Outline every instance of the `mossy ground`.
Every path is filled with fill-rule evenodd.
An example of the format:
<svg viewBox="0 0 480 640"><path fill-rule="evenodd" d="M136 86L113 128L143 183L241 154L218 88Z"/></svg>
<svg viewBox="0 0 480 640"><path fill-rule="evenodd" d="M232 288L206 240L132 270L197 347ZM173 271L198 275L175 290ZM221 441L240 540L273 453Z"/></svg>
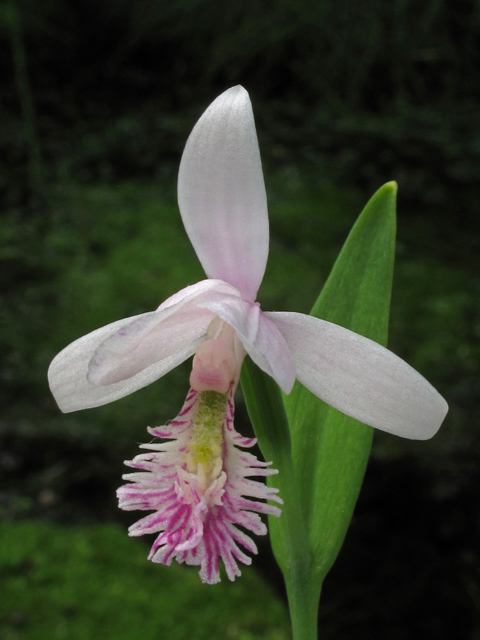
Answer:
<svg viewBox="0 0 480 640"><path fill-rule="evenodd" d="M0 599L0 637L4 640L91 640L96 637L105 640L210 640L214 638L229 640L286 640L290 638L288 614L284 605L267 587L252 568L244 568L241 579L232 584L225 577L221 583L209 588L202 584L195 569L174 564L170 568L146 562L147 548L143 541L129 539L119 527L114 525L96 525L88 527L67 527L39 521L30 521L0 525L0 570L2 595Z"/></svg>

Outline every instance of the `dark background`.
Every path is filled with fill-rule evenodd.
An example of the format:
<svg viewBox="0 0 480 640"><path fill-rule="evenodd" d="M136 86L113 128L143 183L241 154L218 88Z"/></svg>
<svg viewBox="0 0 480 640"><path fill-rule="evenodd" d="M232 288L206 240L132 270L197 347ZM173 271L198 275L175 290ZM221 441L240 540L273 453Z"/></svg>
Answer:
<svg viewBox="0 0 480 640"><path fill-rule="evenodd" d="M4 0L0 14L0 196L2 200L1 301L3 328L0 338L3 409L0 417L2 510L6 523L34 517L69 523L114 521L131 522L116 511L112 497L122 472L119 460L132 455L133 438L124 433L113 446L103 430L112 414L88 412L88 418L59 416L45 383L45 371L54 353L82 332L49 337L52 318L66 317L69 301L60 295L60 274L85 262L87 271L110 255L110 232L101 229L102 194L115 193L124 183L159 188L159 197L172 204L180 154L193 124L209 103L223 90L239 82L249 90L253 103L271 205L274 251L297 254L311 267L323 268L320 285L356 213L378 187L392 178L399 183L398 264L392 305L391 348L412 363L437 386L452 407L446 423L432 443L404 443L378 436L365 484L345 546L323 589L320 626L326 639L480 638L479 470L478 393L480 318L479 242L480 152L480 3L473 0L266 1L166 0ZM332 194L346 207L329 205L329 223L321 223L294 202L325 203ZM135 225L136 196L124 196L119 238L126 240ZM283 593L267 548L254 565ZM315 240L330 246L325 264L316 263ZM294 310L307 311L315 299L307 292ZM83 332L97 328L96 316L88 311ZM281 308L285 298L267 290L265 298ZM152 299L145 308L128 308L125 315L150 310L158 301ZM164 287L167 295L176 291L172 279ZM294 203L286 213L280 208L283 199ZM240 404L239 423L249 422ZM91 283L82 276L84 296ZM174 398L180 407L182 389Z"/></svg>

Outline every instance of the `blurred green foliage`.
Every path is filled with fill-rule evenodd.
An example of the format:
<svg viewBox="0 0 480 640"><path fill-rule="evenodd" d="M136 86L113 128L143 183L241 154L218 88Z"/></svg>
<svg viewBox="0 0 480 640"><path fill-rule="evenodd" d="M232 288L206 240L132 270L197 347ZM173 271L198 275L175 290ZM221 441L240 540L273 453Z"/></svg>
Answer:
<svg viewBox="0 0 480 640"><path fill-rule="evenodd" d="M243 83L252 95L265 159L274 166L304 162L332 178L365 188L365 198L383 183L395 178L402 194L449 216L447 200L454 191L464 191L455 208L456 217L476 225L471 206L479 197L472 180L480 173L480 12L477 0L370 0L361 4L353 0L249 0L235 4L220 0L138 0L105 0L100 3L89 0L16 0L21 11L26 55L36 111L45 172L50 179L109 180L159 177L172 172L193 122L215 95L232 84ZM24 134L6 18L0 31L1 153L0 190L12 204L22 200L22 183L27 184L27 139Z"/></svg>
<svg viewBox="0 0 480 640"><path fill-rule="evenodd" d="M446 423L434 441L414 444L377 433L373 451L374 482L365 486L374 511L354 521L355 536L379 555L367 555L362 546L349 556L337 603L325 612L333 618L332 637L414 637L412 630L396 636L380 599L390 588L378 577L378 592L371 591L369 562L397 578L405 566L397 542L406 539L400 521L408 523L412 501L418 498L419 517L407 552L413 560L412 574L423 559L422 580L431 599L431 627L420 627L421 637L442 640L446 627L434 617L451 609L452 630L469 621L479 577L477 499L471 489L478 486L480 359L479 201L480 197L480 6L477 0L319 0L249 0L239 3L216 0L9 0L0 5L0 321L0 516L11 521L34 514L72 523L104 521L115 517L114 488L119 485L123 458L131 458L146 437L145 426L162 423L176 415L187 390L188 363L151 386L106 407L65 415L59 414L44 377L51 358L70 341L110 321L152 309L177 290L204 277L181 224L173 191L180 155L192 125L211 100L227 87L240 82L251 92L266 173L272 231L270 258L259 298L264 309L310 311L341 246L363 205L381 183L394 179L399 183L397 260L395 268L389 346L429 378L448 399L451 409ZM32 116L22 116L22 94L17 81L7 6L18 7L17 39L21 38ZM34 117L46 186L43 207L36 201L29 162L37 154L28 129ZM240 397L236 417L239 431L249 434L248 420ZM398 605L398 630L412 595L406 586ZM364 582L354 582L351 567L362 558ZM9 629L13 640L26 635L20 624ZM430 564L442 578L428 586ZM392 505L392 538L384 513ZM440 510L425 523L424 508ZM57 536L46 527L38 536ZM406 492L406 477L416 486ZM255 561L259 568L266 550Z"/></svg>
<svg viewBox="0 0 480 640"><path fill-rule="evenodd" d="M128 539L118 527L111 525L72 528L33 521L0 526L0 574L2 582L2 597L0 601L0 636L5 640L44 640L48 638L75 640L102 638L106 640L130 640L135 637L144 640L208 640L215 637L230 640L288 640L291 636L286 608L250 568L242 569L242 578L232 585L226 579L213 587L205 588L194 569L177 566L167 567L146 562L147 548L143 541Z"/></svg>

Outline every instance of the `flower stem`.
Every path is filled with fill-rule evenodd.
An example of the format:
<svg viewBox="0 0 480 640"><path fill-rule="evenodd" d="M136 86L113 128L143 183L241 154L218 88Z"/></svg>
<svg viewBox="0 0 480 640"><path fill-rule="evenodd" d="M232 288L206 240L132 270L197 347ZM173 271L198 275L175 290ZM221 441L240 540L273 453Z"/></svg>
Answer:
<svg viewBox="0 0 480 640"><path fill-rule="evenodd" d="M318 636L317 633L318 607L320 596L320 587L315 588L309 583L308 576L295 572L296 575L292 575L290 580L286 580L287 592L292 628L293 640L317 640Z"/></svg>
<svg viewBox="0 0 480 640"><path fill-rule="evenodd" d="M280 389L272 379L255 365L250 359L246 358L242 370L241 381L248 411L259 445L266 460L272 461L279 474L268 479L269 483L277 487L284 502L280 518L269 517L270 534L274 554L284 576L286 584L294 640L317 640L317 614L321 586L312 571L311 557L304 515L301 509L301 500L298 492L291 452L290 434Z"/></svg>

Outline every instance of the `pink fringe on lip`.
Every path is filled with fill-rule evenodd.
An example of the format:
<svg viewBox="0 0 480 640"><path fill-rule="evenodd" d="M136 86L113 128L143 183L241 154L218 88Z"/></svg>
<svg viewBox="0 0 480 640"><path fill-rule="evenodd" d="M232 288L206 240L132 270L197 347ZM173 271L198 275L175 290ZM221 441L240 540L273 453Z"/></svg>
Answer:
<svg viewBox="0 0 480 640"><path fill-rule="evenodd" d="M237 526L259 535L265 535L268 530L258 514L280 515L281 509L257 500L272 500L281 504L277 489L247 478L251 476L266 476L276 474L276 470L266 468L272 463L261 462L249 452L240 451L237 447L250 448L257 440L242 437L234 428L234 393L232 388L229 393L223 425L223 463L220 475L205 489L200 478L187 470L185 458L193 427L196 405L200 394L192 389L188 393L184 406L176 419L166 426L148 429L152 436L171 439L160 443L141 446L154 451L139 455L124 464L141 471L122 476L131 483L118 488L119 507L125 510L152 510L153 512L130 527L128 535L137 536L149 533L159 533L149 554L149 560L167 565L175 558L177 562L200 567L201 581L212 585L220 581L219 560L223 561L229 579L233 581L241 572L236 561L251 565L251 558L240 549L239 544L251 553L256 554L257 548L253 540Z"/></svg>

